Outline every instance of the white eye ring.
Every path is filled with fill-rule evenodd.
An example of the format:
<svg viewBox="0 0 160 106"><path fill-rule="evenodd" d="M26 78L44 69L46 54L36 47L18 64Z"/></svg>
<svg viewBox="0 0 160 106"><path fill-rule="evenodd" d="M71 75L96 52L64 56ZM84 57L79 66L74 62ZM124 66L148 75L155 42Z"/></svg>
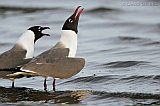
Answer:
<svg viewBox="0 0 160 106"><path fill-rule="evenodd" d="M68 20L70 21L68 22L73 23L73 20L71 19Z"/></svg>

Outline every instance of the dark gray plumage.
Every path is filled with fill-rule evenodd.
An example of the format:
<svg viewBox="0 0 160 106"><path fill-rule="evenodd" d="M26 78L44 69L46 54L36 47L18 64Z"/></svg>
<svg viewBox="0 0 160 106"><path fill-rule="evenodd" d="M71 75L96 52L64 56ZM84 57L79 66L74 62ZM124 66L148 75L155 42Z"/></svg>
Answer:
<svg viewBox="0 0 160 106"><path fill-rule="evenodd" d="M21 66L29 62L31 59L25 59L25 58L27 51L18 45L15 45L13 48L7 51L0 55L0 70L14 68L18 66Z"/></svg>
<svg viewBox="0 0 160 106"><path fill-rule="evenodd" d="M35 73L39 75L47 77L48 76L55 78L62 78L60 79L68 78L76 74L83 68L85 64L85 60L82 58L72 58L68 57L69 51L69 49L68 48L64 48L64 45L60 43L56 43L58 44L56 45L52 48L51 49L44 52L35 58L27 64L22 67L22 71L25 70L33 71L33 73Z"/></svg>

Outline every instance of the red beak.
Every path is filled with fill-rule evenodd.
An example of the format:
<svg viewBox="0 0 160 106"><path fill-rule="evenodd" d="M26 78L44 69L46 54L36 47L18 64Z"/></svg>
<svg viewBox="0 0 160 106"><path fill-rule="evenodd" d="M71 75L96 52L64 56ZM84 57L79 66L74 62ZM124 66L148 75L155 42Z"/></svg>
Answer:
<svg viewBox="0 0 160 106"><path fill-rule="evenodd" d="M73 15L71 16L74 17L75 20L79 20L79 18L84 9L85 8L83 8L79 10L79 8L82 6L78 6L75 11Z"/></svg>

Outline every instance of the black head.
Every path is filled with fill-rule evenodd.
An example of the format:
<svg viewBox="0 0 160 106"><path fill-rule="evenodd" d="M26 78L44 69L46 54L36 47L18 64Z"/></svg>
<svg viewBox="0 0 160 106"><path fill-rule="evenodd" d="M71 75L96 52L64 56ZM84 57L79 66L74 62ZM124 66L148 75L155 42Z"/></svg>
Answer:
<svg viewBox="0 0 160 106"><path fill-rule="evenodd" d="M78 6L73 14L73 15L70 16L70 17L65 21L64 25L63 25L62 30L72 30L75 31L76 33L78 33L78 30L77 27L78 27L78 21L79 21L79 18L84 9L84 8L81 9L80 10L79 9L81 6ZM78 10L79 10L79 11Z"/></svg>
<svg viewBox="0 0 160 106"><path fill-rule="evenodd" d="M28 29L29 30L30 30L34 32L35 36L34 43L40 38L43 36L51 36L49 34L45 34L41 32L46 29L51 29L49 27L45 27L37 26L33 26Z"/></svg>

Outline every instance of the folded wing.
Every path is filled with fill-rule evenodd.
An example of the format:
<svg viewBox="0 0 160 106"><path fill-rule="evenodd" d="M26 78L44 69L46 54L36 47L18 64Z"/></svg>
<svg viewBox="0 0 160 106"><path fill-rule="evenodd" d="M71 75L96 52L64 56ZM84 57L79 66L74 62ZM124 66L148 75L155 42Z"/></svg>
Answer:
<svg viewBox="0 0 160 106"><path fill-rule="evenodd" d="M25 58L27 51L25 50L10 50L0 55L0 69L7 69L14 68L18 66L20 66L29 62L31 59L25 59Z"/></svg>
<svg viewBox="0 0 160 106"><path fill-rule="evenodd" d="M25 75L35 75L46 76L46 77L48 76L56 78L62 78L60 79L68 78L76 74L81 71L85 64L85 60L82 58L69 58L68 56L69 52L69 48L65 48L60 43L58 44L52 48L44 52L33 59L28 63L26 64L21 68L22 72L18 72L10 75L8 76L13 76L15 77L20 74Z"/></svg>
<svg viewBox="0 0 160 106"><path fill-rule="evenodd" d="M82 58L62 58L60 59L55 59L54 62L50 63L52 62L36 63L37 62L27 65L26 65L21 69L24 70L29 70L32 74L32 72L42 76L48 76L56 78L62 78L60 79L68 78L76 74L81 71L81 70L84 66L85 64L85 60Z"/></svg>

